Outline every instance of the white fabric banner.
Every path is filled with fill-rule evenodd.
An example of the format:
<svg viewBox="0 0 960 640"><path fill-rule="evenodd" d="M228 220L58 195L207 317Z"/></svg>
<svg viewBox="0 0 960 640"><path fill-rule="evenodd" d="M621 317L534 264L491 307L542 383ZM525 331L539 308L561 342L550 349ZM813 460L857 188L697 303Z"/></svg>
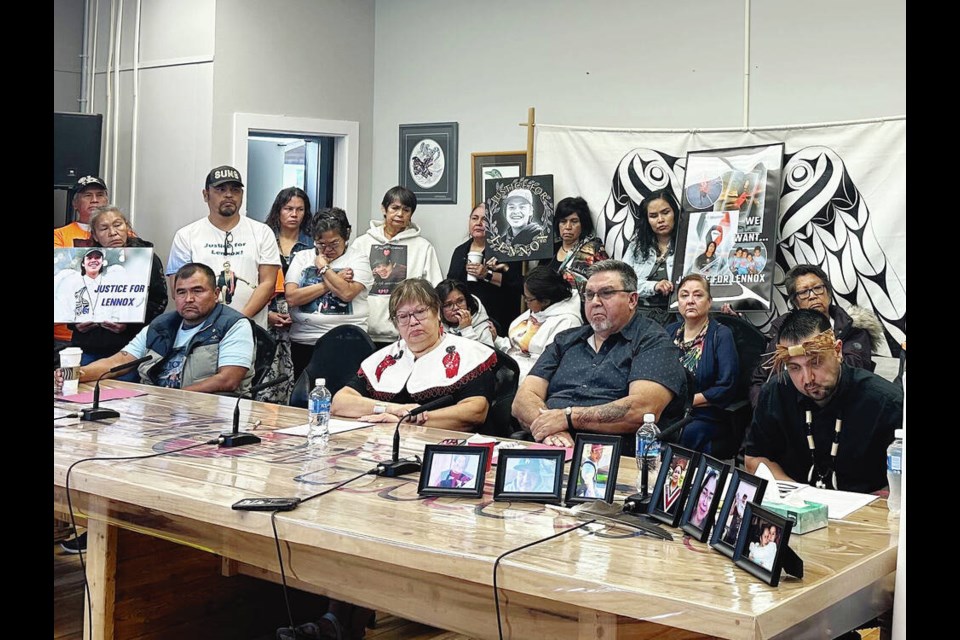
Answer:
<svg viewBox="0 0 960 640"><path fill-rule="evenodd" d="M637 204L650 192L670 186L678 196L682 191L686 152L784 142L785 148L782 191L777 228L779 241L774 276L774 308L768 318L751 318L760 326L787 310L782 275L796 263L818 264L828 273L840 306L858 305L873 310L883 323L892 347L905 340L906 316L906 250L905 245L906 117L873 121L723 130L669 130L605 129L537 124L534 157L535 173L554 175L555 200L578 194L587 200L596 217L597 234L604 239L610 256L620 258L633 233L635 223L627 203Z"/></svg>

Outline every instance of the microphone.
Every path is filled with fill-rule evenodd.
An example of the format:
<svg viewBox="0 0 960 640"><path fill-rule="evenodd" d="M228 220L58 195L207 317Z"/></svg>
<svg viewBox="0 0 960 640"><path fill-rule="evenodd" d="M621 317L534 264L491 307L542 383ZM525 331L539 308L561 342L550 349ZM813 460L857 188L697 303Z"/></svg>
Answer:
<svg viewBox="0 0 960 640"><path fill-rule="evenodd" d="M93 403L92 407L81 409L80 421L93 421L102 420L119 417L119 412L112 409L99 407L100 393L100 381L107 375L113 373L118 373L138 366L153 359L153 356L148 355L143 357L114 367L105 372L97 379L93 394Z"/></svg>
<svg viewBox="0 0 960 640"><path fill-rule="evenodd" d="M254 386L249 389L246 394L242 394L238 397L233 416L233 428L231 433L222 434L219 438L219 447L233 447L259 443L262 440L257 436L251 433L246 432L242 433L239 430L240 412L239 405L241 400L246 397L250 397L262 390L281 384L289 379L290 375L284 375L271 380Z"/></svg>
<svg viewBox="0 0 960 640"><path fill-rule="evenodd" d="M422 464L419 458L399 460L400 438L399 427L404 420L434 409L443 407L453 403L454 399L453 395L446 395L421 405L420 405L403 416L398 420L393 437L393 453L391 462L382 462L377 464L377 475L387 477L396 477L420 471Z"/></svg>

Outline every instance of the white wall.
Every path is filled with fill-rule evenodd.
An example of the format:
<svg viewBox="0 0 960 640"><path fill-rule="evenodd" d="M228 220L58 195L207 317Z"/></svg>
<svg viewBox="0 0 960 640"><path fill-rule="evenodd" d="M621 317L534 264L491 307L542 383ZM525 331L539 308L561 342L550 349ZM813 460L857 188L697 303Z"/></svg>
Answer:
<svg viewBox="0 0 960 640"><path fill-rule="evenodd" d="M526 108L536 106L538 122L616 127L736 127L742 124L744 13L742 0L675 0L610 0L602 3L573 0L406 0L399 2L380 0L376 6L374 136L371 207L378 219L381 195L398 181L398 124L457 120L460 124L458 205L421 205L413 217L436 246L445 270L454 247L466 237L465 227L470 197L470 152L525 149ZM751 34L751 125L854 119L905 113L905 8L902 0L812 0L803 2L753 2Z"/></svg>
<svg viewBox="0 0 960 640"><path fill-rule="evenodd" d="M247 113L360 122L359 201L364 205L370 201L370 171L372 148L374 45L374 0L218 0L216 27L216 59L213 95L213 159L216 164L229 163L233 157L233 113Z"/></svg>
<svg viewBox="0 0 960 640"><path fill-rule="evenodd" d="M178 228L207 213L201 198L204 177L212 166L210 148L211 139L215 0L143 0L140 21L139 116L137 126L136 177L136 203L131 201L134 35L136 24L136 0L124 0L120 44L120 90L116 108L119 118L117 160L107 173L107 156L113 149L113 126L106 121L107 66L109 58L110 0L100 0L94 100L94 110L105 115L104 138L110 142L103 150L103 166L113 202L132 215L132 223L140 236L155 243L157 252L165 262L173 236Z"/></svg>

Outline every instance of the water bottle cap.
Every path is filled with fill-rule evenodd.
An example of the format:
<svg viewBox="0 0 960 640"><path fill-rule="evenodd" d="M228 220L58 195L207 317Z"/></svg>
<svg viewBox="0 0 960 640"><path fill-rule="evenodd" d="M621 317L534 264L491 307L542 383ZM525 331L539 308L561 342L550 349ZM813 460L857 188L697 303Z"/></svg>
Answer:
<svg viewBox="0 0 960 640"><path fill-rule="evenodd" d="M903 439L904 435L904 429L902 428L898 428L900 429L895 429L895 430L894 434L896 439Z"/></svg>
<svg viewBox="0 0 960 640"><path fill-rule="evenodd" d="M651 423L655 422L655 414L651 413L645 413L643 417L643 422L646 423Z"/></svg>
<svg viewBox="0 0 960 640"><path fill-rule="evenodd" d="M317 378L315 381L315 386L318 387L325 386L325 378Z"/></svg>

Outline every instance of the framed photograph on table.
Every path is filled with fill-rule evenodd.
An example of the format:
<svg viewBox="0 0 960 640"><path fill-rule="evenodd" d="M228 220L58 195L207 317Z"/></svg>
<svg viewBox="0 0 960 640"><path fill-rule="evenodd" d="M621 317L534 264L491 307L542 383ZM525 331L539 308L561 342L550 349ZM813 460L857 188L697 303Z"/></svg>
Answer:
<svg viewBox="0 0 960 640"><path fill-rule="evenodd" d="M718 459L705 455L701 455L692 489L680 522L680 528L700 542L705 542L709 535L721 497L729 467Z"/></svg>
<svg viewBox="0 0 960 640"><path fill-rule="evenodd" d="M674 445L669 445L664 448L663 460L648 508L648 515L672 527L677 526L683 512L683 505L691 483L700 453Z"/></svg>
<svg viewBox="0 0 960 640"><path fill-rule="evenodd" d="M418 204L457 204L457 184L458 122L448 122L447 123L405 124L399 126L399 185L409 189L416 195Z"/></svg>
<svg viewBox="0 0 960 640"><path fill-rule="evenodd" d="M577 433L573 457L566 492L565 503L570 504L599 500L612 503L614 495L622 442L619 436L589 434Z"/></svg>
<svg viewBox="0 0 960 640"><path fill-rule="evenodd" d="M716 519L716 525L710 540L711 547L729 557L733 557L748 502L762 503L767 485L766 480L750 474L740 469L734 469L730 482L723 500L723 504Z"/></svg>
<svg viewBox="0 0 960 640"><path fill-rule="evenodd" d="M559 504L562 498L564 461L565 451L561 449L522 449L503 449L499 456L494 495L494 501L526 501Z"/></svg>
<svg viewBox="0 0 960 640"><path fill-rule="evenodd" d="M505 151L501 152L475 152L471 154L472 177L471 182L471 207L474 207L484 200L484 181L488 179L525 177L527 173L527 159L525 151Z"/></svg>
<svg viewBox="0 0 960 640"><path fill-rule="evenodd" d="M433 445L427 445L425 448L418 490L420 496L454 496L480 498L483 492L487 462L488 450L484 447Z"/></svg>
<svg viewBox="0 0 960 640"><path fill-rule="evenodd" d="M759 506L750 501L746 506L744 514L744 525L740 530L733 559L735 564L771 586L778 586L782 569L791 575L797 575L796 563L800 561L788 545L793 522ZM802 561L801 563L798 577L802 577Z"/></svg>

